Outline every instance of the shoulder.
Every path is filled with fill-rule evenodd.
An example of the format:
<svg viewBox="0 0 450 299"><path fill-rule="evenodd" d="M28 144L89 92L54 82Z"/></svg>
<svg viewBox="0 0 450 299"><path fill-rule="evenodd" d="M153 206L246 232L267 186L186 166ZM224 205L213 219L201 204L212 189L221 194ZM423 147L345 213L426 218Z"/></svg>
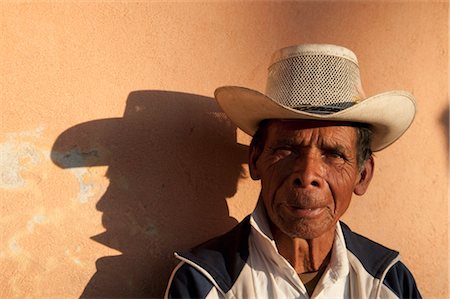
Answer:
<svg viewBox="0 0 450 299"><path fill-rule="evenodd" d="M172 274L166 291L165 298L207 298L214 288L213 284L210 280L197 270L186 263L181 261L174 270Z"/></svg>
<svg viewBox="0 0 450 299"><path fill-rule="evenodd" d="M400 260L389 269L382 283L385 285L400 298L422 298L418 290L416 283L412 274L404 264Z"/></svg>
<svg viewBox="0 0 450 299"><path fill-rule="evenodd" d="M211 290L216 290L216 286L224 293L228 292L234 284L247 261L249 253L248 244L248 238L251 229L249 221L249 217L247 217L233 229L225 234L210 240L188 251L178 253L178 258L183 261L174 270L168 287L167 292L169 298L187 297L192 298L204 298Z"/></svg>
<svg viewBox="0 0 450 299"><path fill-rule="evenodd" d="M342 222L340 222L347 249L359 262L363 268L365 273L370 275L374 279L378 280L399 298L421 298L413 276L406 266L400 261L399 252L388 248L380 244L350 230L348 226Z"/></svg>
<svg viewBox="0 0 450 299"><path fill-rule="evenodd" d="M376 278L381 278L386 270L399 255L397 251L388 248L361 235L354 232L344 223L340 222L346 245L348 251L358 259L364 267L366 271Z"/></svg>

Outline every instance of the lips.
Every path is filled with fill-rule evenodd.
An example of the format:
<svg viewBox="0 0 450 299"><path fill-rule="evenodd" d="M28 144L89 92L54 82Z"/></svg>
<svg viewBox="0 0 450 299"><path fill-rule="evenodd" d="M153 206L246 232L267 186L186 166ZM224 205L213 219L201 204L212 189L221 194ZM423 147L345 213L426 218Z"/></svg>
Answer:
<svg viewBox="0 0 450 299"><path fill-rule="evenodd" d="M328 204L323 194L316 192L312 192L305 190L290 190L283 195L278 193L278 199L281 199L278 204L283 207L283 209L287 210L287 213L292 215L293 217L307 219L305 218L313 219L321 216L323 212L327 209Z"/></svg>
<svg viewBox="0 0 450 299"><path fill-rule="evenodd" d="M287 207L290 213L300 218L316 218L320 216L325 209L324 207L313 207L309 208L301 207L290 205L287 206Z"/></svg>

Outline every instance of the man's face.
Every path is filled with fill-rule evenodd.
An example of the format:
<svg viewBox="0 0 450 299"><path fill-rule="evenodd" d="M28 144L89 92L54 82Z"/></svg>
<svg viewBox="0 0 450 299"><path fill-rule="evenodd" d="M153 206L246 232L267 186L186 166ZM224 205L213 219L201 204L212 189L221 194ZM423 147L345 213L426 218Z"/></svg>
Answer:
<svg viewBox="0 0 450 299"><path fill-rule="evenodd" d="M363 179L358 168L356 142L356 128L342 125L338 123L302 121L298 120L273 120L268 125L266 139L261 152L252 147L250 166L252 178L261 179L262 189L261 194L268 216L273 228L278 229L289 236L307 239L316 238L335 228L335 224L348 208L353 192L360 194L365 192L368 184L363 186L365 191L361 193L361 183Z"/></svg>

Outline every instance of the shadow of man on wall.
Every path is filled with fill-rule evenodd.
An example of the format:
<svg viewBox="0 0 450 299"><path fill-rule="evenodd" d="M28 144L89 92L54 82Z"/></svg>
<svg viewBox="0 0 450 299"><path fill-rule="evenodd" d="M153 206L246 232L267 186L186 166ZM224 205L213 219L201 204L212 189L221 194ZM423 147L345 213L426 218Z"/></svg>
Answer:
<svg viewBox="0 0 450 299"><path fill-rule="evenodd" d="M238 181L243 173L242 165L247 159L247 148L236 143L236 127L229 122L213 99L191 94L162 91L136 91L129 94L123 118L102 119L76 125L63 132L56 141L52 150L52 161L62 168L85 167L108 165L107 176L110 182L106 192L97 203L97 209L102 212L102 223L106 230L91 239L123 253L118 256L108 256L98 259L96 263L97 271L86 285L81 297L112 298L149 298L162 297L171 271L176 263L173 257L173 251L188 248L228 230L238 222L230 217L225 199L235 194Z"/></svg>

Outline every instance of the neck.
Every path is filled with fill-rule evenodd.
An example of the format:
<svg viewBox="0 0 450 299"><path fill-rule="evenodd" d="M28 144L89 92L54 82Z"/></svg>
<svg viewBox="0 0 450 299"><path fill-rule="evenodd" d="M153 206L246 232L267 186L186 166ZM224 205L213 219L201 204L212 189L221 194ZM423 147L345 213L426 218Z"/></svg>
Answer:
<svg viewBox="0 0 450 299"><path fill-rule="evenodd" d="M279 252L293 267L298 274L319 271L320 267L325 267L329 262L335 234L335 230L331 230L323 234L317 238L311 239L293 238L288 236L277 228L271 228L273 236Z"/></svg>

